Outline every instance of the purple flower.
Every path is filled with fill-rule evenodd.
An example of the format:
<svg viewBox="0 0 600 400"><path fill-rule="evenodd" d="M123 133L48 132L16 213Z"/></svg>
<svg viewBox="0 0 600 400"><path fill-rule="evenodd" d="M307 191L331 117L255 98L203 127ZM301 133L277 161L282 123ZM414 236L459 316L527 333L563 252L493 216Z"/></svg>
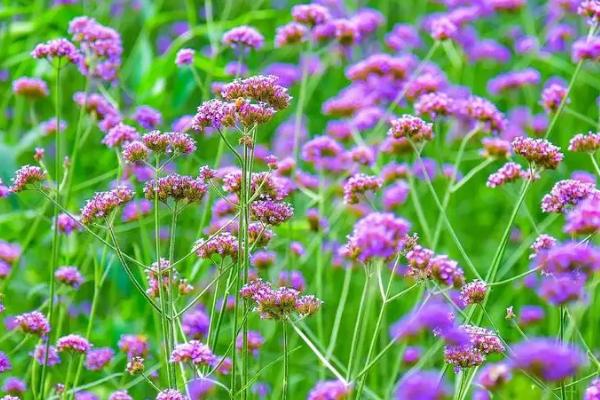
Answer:
<svg viewBox="0 0 600 400"><path fill-rule="evenodd" d="M177 390L173 389L167 389L158 393L156 397L156 400L189 400L189 398L188 397Z"/></svg>
<svg viewBox="0 0 600 400"><path fill-rule="evenodd" d="M370 176L360 173L352 176L346 181L343 188L344 192L344 202L347 204L357 204L360 200L359 196L364 195L368 192L377 192L382 186L384 181L380 178L375 176Z"/></svg>
<svg viewBox="0 0 600 400"><path fill-rule="evenodd" d="M576 374L578 369L585 363L585 357L578 349L549 338L531 338L517 344L512 347L512 358L510 362L511 368L521 369L545 381L559 381L572 376Z"/></svg>
<svg viewBox="0 0 600 400"><path fill-rule="evenodd" d="M568 149L575 152L586 152L593 153L600 149L600 133L589 132L588 134L578 134L571 138Z"/></svg>
<svg viewBox="0 0 600 400"><path fill-rule="evenodd" d="M321 5L317 4L302 4L300 5L296 5L292 8L291 13L293 19L297 22L306 25L310 27L322 24L328 21L331 17L329 10L325 7Z"/></svg>
<svg viewBox="0 0 600 400"><path fill-rule="evenodd" d="M46 361L46 345L47 344L43 343L36 346L32 354L33 358L42 366ZM53 366L61 362L61 360L56 348L56 347L52 346L48 346L47 366Z"/></svg>
<svg viewBox="0 0 600 400"><path fill-rule="evenodd" d="M146 129L154 129L161 124L162 120L162 116L160 112L151 107L147 106L139 106L136 110L133 117L137 122L141 126Z"/></svg>
<svg viewBox="0 0 600 400"><path fill-rule="evenodd" d="M224 45L235 49L239 48L242 50L247 49L258 49L262 47L264 42L264 37L254 28L247 26L238 26L224 33L222 41Z"/></svg>
<svg viewBox="0 0 600 400"><path fill-rule="evenodd" d="M583 200L575 206L572 210L567 213L564 227L564 231L572 235L583 235L587 234L592 235L600 231L600 195L595 195Z"/></svg>
<svg viewBox="0 0 600 400"><path fill-rule="evenodd" d="M291 22L278 28L275 37L275 43L276 47L283 47L288 45L292 45L304 42L307 38L308 32L307 28L303 25L295 22Z"/></svg>
<svg viewBox="0 0 600 400"><path fill-rule="evenodd" d="M427 123L419 118L406 114L399 118L391 121L391 127L388 132L388 135L396 139L404 138L408 138L418 143L419 142L428 141L433 138L432 123Z"/></svg>
<svg viewBox="0 0 600 400"><path fill-rule="evenodd" d="M129 359L136 357L143 357L147 354L148 350L148 341L146 337L142 335L122 335L118 343L119 349L125 352Z"/></svg>
<svg viewBox="0 0 600 400"><path fill-rule="evenodd" d="M568 206L577 204L581 201L593 195L596 197L600 196L600 192L595 188L594 184L581 182L576 180L568 179L557 182L553 187L549 194L545 195L541 203L541 210L549 214L551 212L558 213L562 212Z"/></svg>
<svg viewBox="0 0 600 400"><path fill-rule="evenodd" d="M351 390L352 388L350 384L343 382L339 380L333 380L329 381L321 381L316 384L311 390L308 395L307 400L343 400L347 398L351 395Z"/></svg>
<svg viewBox="0 0 600 400"><path fill-rule="evenodd" d="M563 154L561 153L559 148L553 145L548 141L544 139L533 139L533 138L518 136L512 142L512 146L515 153L525 158L530 162L535 164L539 167L550 169L556 169L557 167L563 159Z"/></svg>
<svg viewBox="0 0 600 400"><path fill-rule="evenodd" d="M81 222L85 225L90 224L96 220L99 219L107 218L111 212L115 210L118 207L130 201L133 197L133 193L128 187L120 186L110 191L96 193L93 198L87 201L85 205L81 210Z"/></svg>
<svg viewBox="0 0 600 400"><path fill-rule="evenodd" d="M86 354L85 365L86 369L90 371L99 371L111 362L114 356L114 351L110 348L99 348L97 349L91 350Z"/></svg>
<svg viewBox="0 0 600 400"><path fill-rule="evenodd" d="M176 60L175 62L177 66L181 67L191 65L193 62L195 52L193 49L185 48L179 50L176 55Z"/></svg>
<svg viewBox="0 0 600 400"><path fill-rule="evenodd" d="M50 326L48 321L45 316L41 313L37 311L34 311L29 313L25 313L17 316L15 319L15 324L26 333L34 334L42 337L46 335L50 332Z"/></svg>
<svg viewBox="0 0 600 400"><path fill-rule="evenodd" d="M208 346L196 340L192 340L186 343L176 345L171 354L170 358L170 362L175 363L191 362L195 365L211 365L215 357L214 355Z"/></svg>
<svg viewBox="0 0 600 400"><path fill-rule="evenodd" d="M410 226L406 220L396 217L390 213L379 213L375 212L367 215L356 223L346 245L341 249L341 254L352 259L357 259L362 262L366 263L370 261L374 258L381 258L386 259L393 256L404 246Z"/></svg>
<svg viewBox="0 0 600 400"><path fill-rule="evenodd" d="M27 186L41 182L47 178L46 172L39 167L29 165L25 165L16 171L14 178L12 180L12 184L9 189L13 193L21 192L27 188Z"/></svg>
<svg viewBox="0 0 600 400"><path fill-rule="evenodd" d="M405 203L408 197L409 193L409 188L408 184L404 181L398 181L398 182L386 188L383 193L383 197L382 202L385 210L391 210Z"/></svg>
<svg viewBox="0 0 600 400"><path fill-rule="evenodd" d="M522 168L520 165L513 162L507 162L494 173L489 176L486 185L490 188L495 188L504 184L516 181L526 176L526 172Z"/></svg>
<svg viewBox="0 0 600 400"><path fill-rule="evenodd" d="M25 382L15 377L10 377L5 380L2 390L12 395L17 395L22 394L26 391L27 387Z"/></svg>
<svg viewBox="0 0 600 400"><path fill-rule="evenodd" d="M87 353L91 349L91 345L88 340L79 335L73 334L69 334L58 339L56 346L58 352L63 352L68 351L78 353Z"/></svg>
<svg viewBox="0 0 600 400"><path fill-rule="evenodd" d="M544 318L545 314L543 307L532 305L525 305L520 308L519 318L518 322L521 327L526 327L540 321Z"/></svg>
<svg viewBox="0 0 600 400"><path fill-rule="evenodd" d="M182 324L183 330L186 336L195 339L199 339L207 335L210 324L210 320L209 317L202 307L198 307L188 311L183 315L182 320Z"/></svg>
<svg viewBox="0 0 600 400"><path fill-rule="evenodd" d="M49 41L43 44L38 44L31 53L32 57L37 59L46 58L50 59L55 58L61 59L64 58L74 64L78 64L81 59L81 55L73 44L67 40L62 38Z"/></svg>
<svg viewBox="0 0 600 400"><path fill-rule="evenodd" d="M394 400L443 400L449 398L450 393L439 373L432 371L419 371L404 375L397 385L394 395Z"/></svg>
<svg viewBox="0 0 600 400"><path fill-rule="evenodd" d="M60 282L75 289L78 289L84 280L83 276L82 276L77 267L69 266L63 266L56 270L55 275L56 279Z"/></svg>
<svg viewBox="0 0 600 400"><path fill-rule="evenodd" d="M499 75L488 82L488 91L493 94L497 95L503 92L531 85L537 85L540 81L540 72L531 68L511 72Z"/></svg>
<svg viewBox="0 0 600 400"><path fill-rule="evenodd" d="M578 62L586 60L596 61L596 62L600 60L600 37L596 37L592 36L594 37L580 39L575 42L572 47L572 58L574 62Z"/></svg>
<svg viewBox="0 0 600 400"><path fill-rule="evenodd" d="M4 353L0 351L0 373L3 372L5 372L12 369L12 365L7 355Z"/></svg>

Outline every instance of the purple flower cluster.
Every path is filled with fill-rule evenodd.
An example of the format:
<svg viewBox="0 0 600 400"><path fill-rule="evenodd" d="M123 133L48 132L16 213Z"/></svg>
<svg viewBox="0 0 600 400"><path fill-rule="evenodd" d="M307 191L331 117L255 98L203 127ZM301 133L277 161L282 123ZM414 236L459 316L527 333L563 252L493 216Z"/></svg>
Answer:
<svg viewBox="0 0 600 400"><path fill-rule="evenodd" d="M262 319L289 319L293 313L297 313L302 316L310 316L318 311L322 303L319 299L311 295L301 296L297 290L286 287L280 287L274 290L270 284L259 279L257 279L244 286L240 292L241 296L245 299L254 302L256 309Z"/></svg>
<svg viewBox="0 0 600 400"><path fill-rule="evenodd" d="M111 362L114 357L114 351L110 348L99 348L97 349L89 350L86 355L85 364L86 369L92 371L99 371L105 367Z"/></svg>
<svg viewBox="0 0 600 400"><path fill-rule="evenodd" d="M396 139L407 138L412 140L417 143L431 140L433 138L432 123L427 123L420 118L409 115L404 115L401 117L391 121L391 127L387 134Z"/></svg>
<svg viewBox="0 0 600 400"><path fill-rule="evenodd" d="M572 235L592 235L600 232L600 198L599 194L594 196L591 196L578 203L574 208L567 213L564 227L564 231Z"/></svg>
<svg viewBox="0 0 600 400"><path fill-rule="evenodd" d="M504 185L504 184L513 182L525 177L528 175L523 169L520 165L513 162L507 162L495 172L488 177L487 183L486 183L488 187L493 188Z"/></svg>
<svg viewBox="0 0 600 400"><path fill-rule="evenodd" d="M29 313L25 313L17 316L15 319L15 325L26 333L33 334L42 337L46 335L50 332L50 326L48 321L45 316L41 313L37 311L34 311Z"/></svg>
<svg viewBox="0 0 600 400"><path fill-rule="evenodd" d="M264 37L254 28L247 26L238 26L224 33L222 41L227 46L236 49L244 50L246 49L258 49L262 47L264 43Z"/></svg>
<svg viewBox="0 0 600 400"><path fill-rule="evenodd" d="M78 17L71 21L69 27L69 34L70 32L75 43L79 43L82 55L83 55L79 64L81 72L87 75L94 76L106 81L113 81L117 80L118 69L120 68L123 49L119 33L114 29L107 27L88 17Z"/></svg>
<svg viewBox="0 0 600 400"><path fill-rule="evenodd" d="M16 171L15 175L11 182L12 183L9 189L11 192L16 193L20 192L24 190L30 185L36 184L42 182L47 178L47 173L41 168L36 166L26 165Z"/></svg>
<svg viewBox="0 0 600 400"><path fill-rule="evenodd" d="M55 273L56 280L60 282L75 289L78 289L84 280L83 276L82 276L77 267L69 266L64 266L57 269Z"/></svg>
<svg viewBox="0 0 600 400"><path fill-rule="evenodd" d="M360 195L364 195L368 192L376 192L383 186L383 181L380 177L366 175L361 173L352 176L346 181L343 188L344 194L344 202L347 204L355 204L360 202Z"/></svg>
<svg viewBox="0 0 600 400"><path fill-rule="evenodd" d="M376 258L387 259L396 255L401 251L408 239L407 235L410 228L409 223L405 220L397 217L390 213L381 213L375 212L369 214L358 221L354 226L352 234L348 237L348 241L344 247L340 249L343 256L363 262L367 263Z"/></svg>
<svg viewBox="0 0 600 400"><path fill-rule="evenodd" d="M56 346L58 352L66 352L66 351L78 353L87 353L91 349L91 345L88 340L79 335L73 334L69 334L58 339Z"/></svg>
<svg viewBox="0 0 600 400"><path fill-rule="evenodd" d="M81 223L85 225L89 225L97 220L106 218L116 209L122 205L132 200L134 193L128 188L124 186L120 186L110 191L100 192L96 193L92 199L88 200L81 210Z"/></svg>
<svg viewBox="0 0 600 400"><path fill-rule="evenodd" d="M224 258L229 256L233 259L237 259L238 255L238 239L229 232L223 232L213 236L208 239L200 239L195 243L194 248L197 255L201 258L209 259L216 255Z"/></svg>
<svg viewBox="0 0 600 400"><path fill-rule="evenodd" d="M188 342L176 345L170 356L170 362L175 363L181 363L190 362L196 365L211 365L215 358L213 353L208 346L196 340L192 340Z"/></svg>
<svg viewBox="0 0 600 400"><path fill-rule="evenodd" d="M188 203L192 203L201 201L208 189L203 179L189 176L184 176L174 174L156 179L152 179L147 182L144 187L144 194L147 200L152 200L157 199L162 202L167 202L170 198L176 202L181 201L185 201Z"/></svg>
<svg viewBox="0 0 600 400"><path fill-rule="evenodd" d="M571 376L575 375L578 370L585 362L584 355L577 349L569 345L560 343L553 339L545 338L530 338L513 346L510 364L513 369L521 369L545 381L560 381Z"/></svg>
<svg viewBox="0 0 600 400"><path fill-rule="evenodd" d="M497 95L503 92L527 86L537 85L540 81L540 74L536 69L528 68L523 70L510 72L505 74L502 74L493 79L488 82L488 91L493 94Z"/></svg>
<svg viewBox="0 0 600 400"><path fill-rule="evenodd" d="M577 204L581 201L592 195L599 196L600 192L596 189L594 184L579 181L579 180L568 179L557 182L553 187L549 194L545 195L542 200L541 205L542 211L549 213L551 212L560 213L568 206Z"/></svg>
<svg viewBox="0 0 600 400"><path fill-rule="evenodd" d="M568 150L576 152L586 152L593 153L600 149L600 133L594 133L590 132L587 134L577 134L570 140Z"/></svg>
<svg viewBox="0 0 600 400"><path fill-rule="evenodd" d="M81 55L75 46L70 41L61 38L49 41L47 43L39 44L35 47L31 54L33 58L40 59L44 58L49 59L65 59L76 65L80 64Z"/></svg>
<svg viewBox="0 0 600 400"><path fill-rule="evenodd" d="M290 219L293 215L293 208L289 203L269 200L254 201L250 207L250 214L253 219L264 224L273 225L279 225Z"/></svg>
<svg viewBox="0 0 600 400"><path fill-rule="evenodd" d="M563 154L561 153L559 148L553 145L548 141L544 139L536 139L519 136L512 141L512 146L515 153L523 157L532 163L539 167L549 169L556 169L563 159Z"/></svg>
<svg viewBox="0 0 600 400"><path fill-rule="evenodd" d="M352 388L350 384L343 382L339 380L331 380L329 381L321 381L316 384L311 390L308 395L307 400L343 400L349 398L351 394Z"/></svg>

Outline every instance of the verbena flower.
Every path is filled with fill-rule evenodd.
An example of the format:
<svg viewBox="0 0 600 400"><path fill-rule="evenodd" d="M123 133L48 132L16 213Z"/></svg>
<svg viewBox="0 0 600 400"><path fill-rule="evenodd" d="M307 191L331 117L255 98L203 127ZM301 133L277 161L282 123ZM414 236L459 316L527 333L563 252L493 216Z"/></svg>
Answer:
<svg viewBox="0 0 600 400"><path fill-rule="evenodd" d="M307 400L343 400L349 398L351 395L352 390L352 386L346 383L339 380L332 380L328 381L319 381L311 390L308 395Z"/></svg>
<svg viewBox="0 0 600 400"><path fill-rule="evenodd" d="M464 285L461 289L461 298L465 304L471 305L472 304L478 304L484 301L488 288L485 282L479 280L475 280Z"/></svg>
<svg viewBox="0 0 600 400"><path fill-rule="evenodd" d="M18 378L14 377L10 377L6 379L1 389L11 395L22 395L27 389L26 383L22 380Z"/></svg>
<svg viewBox="0 0 600 400"><path fill-rule="evenodd" d="M590 132L586 134L577 134L570 140L568 150L576 152L586 152L593 153L600 149L600 133L594 133Z"/></svg>
<svg viewBox="0 0 600 400"><path fill-rule="evenodd" d="M176 65L180 67L185 66L192 65L195 53L196 52L192 49L186 48L179 50L176 55L176 62L175 60Z"/></svg>
<svg viewBox="0 0 600 400"><path fill-rule="evenodd" d="M361 173L351 176L344 184L344 202L348 204L357 204L360 200L359 196L364 194L367 192L377 192L382 186L384 181L380 178L375 176L369 176Z"/></svg>
<svg viewBox="0 0 600 400"><path fill-rule="evenodd" d="M43 181L47 178L47 173L41 168L36 166L26 165L17 170L14 177L11 181L12 185L8 188L11 192L16 193L20 192L26 189L28 186L39 183Z"/></svg>
<svg viewBox="0 0 600 400"><path fill-rule="evenodd" d="M541 103L545 110L549 113L556 112L564 98L567 96L567 88L563 86L564 85L556 83L551 84L542 91L541 97Z"/></svg>
<svg viewBox="0 0 600 400"><path fill-rule="evenodd" d="M416 371L416 372L405 374L398 383L394 393L394 400L444 400L450 398L450 393L439 373L432 371Z"/></svg>
<svg viewBox="0 0 600 400"><path fill-rule="evenodd" d="M52 40L45 43L36 45L31 54L33 58L39 59L44 58L51 59L56 58L61 59L63 58L74 64L79 64L82 56L74 45L69 41L63 38Z"/></svg>
<svg viewBox="0 0 600 400"><path fill-rule="evenodd" d="M108 400L133 400L133 397L130 396L126 390L118 390L114 392L109 395Z"/></svg>
<svg viewBox="0 0 600 400"><path fill-rule="evenodd" d="M29 313L25 313L17 316L15 319L15 324L22 330L26 333L34 334L38 336L42 337L46 335L50 332L50 325L46 317L41 313L37 311L34 311Z"/></svg>
<svg viewBox="0 0 600 400"><path fill-rule="evenodd" d="M489 176L486 185L491 188L495 188L502 185L516 181L525 177L526 173L519 164L512 162L507 162L494 173Z"/></svg>
<svg viewBox="0 0 600 400"><path fill-rule="evenodd" d="M8 371L12 369L12 365L7 355L4 353L0 351L0 373Z"/></svg>
<svg viewBox="0 0 600 400"><path fill-rule="evenodd" d="M102 141L103 144L110 148L121 146L128 143L139 139L139 135L137 131L134 127L120 123L118 123L108 131Z"/></svg>
<svg viewBox="0 0 600 400"><path fill-rule="evenodd" d="M368 215L358 221L355 225L346 245L341 249L341 253L345 256L366 263L376 258L387 259L397 254L404 246L410 226L408 222L389 213L377 213L376 212Z"/></svg>
<svg viewBox="0 0 600 400"><path fill-rule="evenodd" d="M291 12L292 17L296 22L301 23L310 27L322 24L328 21L331 17L329 10L325 7L321 5L312 3L310 4L302 4L293 6Z"/></svg>
<svg viewBox="0 0 600 400"><path fill-rule="evenodd" d="M87 352L85 362L85 369L92 371L98 371L102 369L110 363L114 357L114 351L110 348L105 347L91 350Z"/></svg>
<svg viewBox="0 0 600 400"><path fill-rule="evenodd" d="M177 201L185 201L188 203L200 202L208 190L207 186L202 179L189 176L184 176L174 174L156 179L152 179L147 182L144 187L144 194L147 200L152 200L157 199L162 202L166 202L170 199Z"/></svg>
<svg viewBox="0 0 600 400"><path fill-rule="evenodd" d="M175 363L182 363L189 362L195 365L211 365L215 357L214 355L208 346L196 340L192 340L188 342L176 345L170 356L170 362Z"/></svg>
<svg viewBox="0 0 600 400"><path fill-rule="evenodd" d="M247 26L238 26L224 33L222 41L227 46L236 49L258 49L262 47L264 42L264 37L254 28Z"/></svg>
<svg viewBox="0 0 600 400"><path fill-rule="evenodd" d="M548 213L552 212L558 213L563 211L566 207L578 204L581 201L593 195L597 197L600 196L600 192L596 189L593 184L587 183L571 179L570 179L557 182L548 194L543 197L541 204L541 210Z"/></svg>
<svg viewBox="0 0 600 400"><path fill-rule="evenodd" d="M93 198L87 201L85 205L81 210L81 221L83 225L88 225L99 219L107 218L115 209L128 202L133 198L133 193L128 187L120 186L110 191L96 193Z"/></svg>
<svg viewBox="0 0 600 400"><path fill-rule="evenodd" d="M134 357L145 357L148 351L148 340L146 336L141 335L137 335L125 334L127 335L122 335L118 343L118 346L120 350L126 353L128 358L130 359Z"/></svg>
<svg viewBox="0 0 600 400"><path fill-rule="evenodd" d="M12 85L12 89L14 94L24 96L31 99L35 99L48 96L49 92L46 82L40 79L36 78L23 77L15 80Z"/></svg>
<svg viewBox="0 0 600 400"><path fill-rule="evenodd" d="M572 235L592 235L600 231L600 196L596 195L583 200L567 213L564 227L564 231Z"/></svg>
<svg viewBox="0 0 600 400"><path fill-rule="evenodd" d="M420 118L409 115L404 115L401 117L391 121L391 127L388 133L388 135L397 139L402 138L407 138L417 142L429 141L433 138L432 123L427 123Z"/></svg>
<svg viewBox="0 0 600 400"><path fill-rule="evenodd" d="M507 158L511 153L511 145L509 141L499 138L489 138L487 137L482 139L483 151L482 149L481 155L486 158Z"/></svg>
<svg viewBox="0 0 600 400"><path fill-rule="evenodd" d="M58 339L56 346L58 352L66 352L66 351L78 353L87 353L91 349L91 345L88 340L79 335L73 334L69 334Z"/></svg>
<svg viewBox="0 0 600 400"><path fill-rule="evenodd" d="M194 246L195 253L201 258L211 258L216 255L224 258L228 256L235 260L238 255L238 239L229 232L222 232L208 239L199 239Z"/></svg>
<svg viewBox="0 0 600 400"><path fill-rule="evenodd" d="M189 398L185 395L175 389L167 389L162 391L157 394L156 400L189 400Z"/></svg>
<svg viewBox="0 0 600 400"><path fill-rule="evenodd" d="M147 106L141 106L137 107L133 116L137 123L145 129L154 129L160 125L162 121L162 117L161 113L157 110L151 107Z"/></svg>
<svg viewBox="0 0 600 400"><path fill-rule="evenodd" d="M60 357L55 346L48 346L48 350L47 363L46 362L46 345L47 344L43 343L36 346L32 354L33 357L38 364L43 365L45 364L50 367L60 363L61 361Z"/></svg>
<svg viewBox="0 0 600 400"><path fill-rule="evenodd" d="M566 344L561 343L554 339L546 338L530 338L512 346L512 355L510 363L512 368L521 369L545 381L560 381L576 374L578 370L585 363L585 359L582 353L576 348Z"/></svg>
<svg viewBox="0 0 600 400"><path fill-rule="evenodd" d="M523 70L510 72L498 75L498 76L488 82L488 91L493 94L497 95L508 90L513 90L527 86L537 85L540 81L540 73L536 70L532 68L528 68Z"/></svg>
<svg viewBox="0 0 600 400"><path fill-rule="evenodd" d="M278 47L283 47L288 45L292 45L304 42L307 38L308 32L307 28L303 24L292 22L279 27L278 27L276 32L275 39L275 45Z"/></svg>
<svg viewBox="0 0 600 400"><path fill-rule="evenodd" d="M272 225L279 225L290 219L293 215L293 207L289 204L285 202L280 202L268 200L264 200L262 201L255 201L250 206L250 214L253 219L262 223Z"/></svg>
<svg viewBox="0 0 600 400"><path fill-rule="evenodd" d="M84 280L83 276L82 276L77 267L69 266L64 266L57 269L55 273L55 278L60 282L75 289L78 289Z"/></svg>
<svg viewBox="0 0 600 400"><path fill-rule="evenodd" d="M559 148L553 145L548 141L544 139L536 139L519 136L512 141L512 146L515 153L525 158L530 162L542 168L551 169L556 169L557 167L563 159L563 154L561 153Z"/></svg>
<svg viewBox="0 0 600 400"><path fill-rule="evenodd" d="M244 286L240 292L241 296L245 299L253 301L261 318L266 319L288 319L293 313L297 313L303 316L308 316L317 312L320 307L322 302L313 296L300 296L298 291L285 287L281 287L277 289L273 289L270 284L258 279Z"/></svg>

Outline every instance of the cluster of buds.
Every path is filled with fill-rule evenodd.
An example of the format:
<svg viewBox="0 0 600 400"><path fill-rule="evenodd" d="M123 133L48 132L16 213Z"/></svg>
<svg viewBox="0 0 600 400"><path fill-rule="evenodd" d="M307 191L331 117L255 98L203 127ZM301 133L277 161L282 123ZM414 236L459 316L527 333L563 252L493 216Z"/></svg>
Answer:
<svg viewBox="0 0 600 400"><path fill-rule="evenodd" d="M314 296L311 295L301 296L297 290L286 287L272 288L271 284L258 279L244 286L240 292L242 297L255 303L256 310L263 319L288 320L292 314L297 313L302 317L311 315L318 311L322 302Z"/></svg>

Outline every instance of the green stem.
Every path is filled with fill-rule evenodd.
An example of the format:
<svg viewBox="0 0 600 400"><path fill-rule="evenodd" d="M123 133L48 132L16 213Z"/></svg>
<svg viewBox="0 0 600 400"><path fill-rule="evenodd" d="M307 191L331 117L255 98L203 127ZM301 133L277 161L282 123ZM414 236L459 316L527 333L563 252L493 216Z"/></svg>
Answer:
<svg viewBox="0 0 600 400"><path fill-rule="evenodd" d="M577 77L582 67L584 60L580 60L577 64L574 72L572 76L568 85L567 90L557 110L550 121L548 128L544 136L545 139L548 139L560 115L565 107L569 97L571 91L575 83Z"/></svg>
<svg viewBox="0 0 600 400"><path fill-rule="evenodd" d="M283 400L286 400L288 397L288 385L289 375L288 344L287 321L284 320L282 323L283 327L283 349L284 355L283 362L284 366L283 381L283 386L282 390L283 394Z"/></svg>
<svg viewBox="0 0 600 400"><path fill-rule="evenodd" d="M445 223L446 227L452 238L456 246L461 254L467 265L478 279L482 279L470 258L467 254L461 242L451 224L444 208L439 199L430 178L427 173L426 168L420 154L420 152L415 145L411 142L417 157L425 174L425 181L429 189L442 218Z"/></svg>
<svg viewBox="0 0 600 400"><path fill-rule="evenodd" d="M372 335L368 350L366 359L365 364L369 364L374 351L375 345L383 319L392 283L398 264L399 259L395 261L385 292L382 299L382 304L380 308L377 320ZM366 372L360 379L358 387L355 395L357 399L360 399L364 386L367 375ZM381 270L383 267L383 262L376 265L378 276L381 276Z"/></svg>
<svg viewBox="0 0 600 400"><path fill-rule="evenodd" d="M344 278L342 290L337 308L330 340L326 353L328 358L332 355L336 345L339 330L343 313L346 303L349 291L352 273L352 267L347 267L344 274Z"/></svg>
<svg viewBox="0 0 600 400"><path fill-rule="evenodd" d="M600 178L600 166L598 162L595 157L594 153L589 153L589 156L594 167L596 173Z"/></svg>
<svg viewBox="0 0 600 400"><path fill-rule="evenodd" d="M462 161L466 147L470 139L474 137L480 130L479 125L478 125L466 134L461 141L457 155L453 165L453 174L449 182L444 195L442 202L442 208L446 210L452 193L453 193L452 187L456 181L459 171L460 165ZM435 251L440 237L443 219L439 218L437 223L433 239L433 244L432 246Z"/></svg>
<svg viewBox="0 0 600 400"><path fill-rule="evenodd" d="M174 302L175 296L175 286L173 268L169 268L168 273L168 287L169 289L167 294L168 310L167 315L170 315L169 321L169 327L170 341L168 349L167 348L169 355L175 346L175 339L176 335ZM179 210L177 201L175 202L172 213L170 232L169 263L169 267L174 260L175 244L177 219ZM171 368L172 380L174 387L177 387L177 379L176 368ZM162 286L162 273L159 272L159 286Z"/></svg>
<svg viewBox="0 0 600 400"><path fill-rule="evenodd" d="M458 182L451 187L450 191L453 193L457 191L477 174L489 165L494 162L494 159L487 158L472 169Z"/></svg>
<svg viewBox="0 0 600 400"><path fill-rule="evenodd" d="M353 332L349 358L348 367L346 377L346 382L350 379L352 371L354 355L356 350L356 343L358 336L360 326L363 315L363 310L364 308L370 282L370 275L368 271L366 271L365 283L364 284L360 300L359 307L358 311L356 315L356 320Z"/></svg>
<svg viewBox="0 0 600 400"><path fill-rule="evenodd" d="M59 259L60 238L58 230L58 217L60 202L60 188L59 184L60 180L61 164L61 138L60 125L58 122L55 137L55 143L54 178L56 186L56 191L55 196L56 202L54 206L53 217L54 228L53 232L51 256L52 258L49 278L50 282L48 321L52 327L54 321L55 291L55 272L58 265ZM38 392L43 399L45 396L45 390L47 366L50 343L50 338L46 341L44 361L41 370L40 384ZM60 121L61 116L60 103L60 74L61 68L59 59L56 69L56 87L55 112L56 120Z"/></svg>

